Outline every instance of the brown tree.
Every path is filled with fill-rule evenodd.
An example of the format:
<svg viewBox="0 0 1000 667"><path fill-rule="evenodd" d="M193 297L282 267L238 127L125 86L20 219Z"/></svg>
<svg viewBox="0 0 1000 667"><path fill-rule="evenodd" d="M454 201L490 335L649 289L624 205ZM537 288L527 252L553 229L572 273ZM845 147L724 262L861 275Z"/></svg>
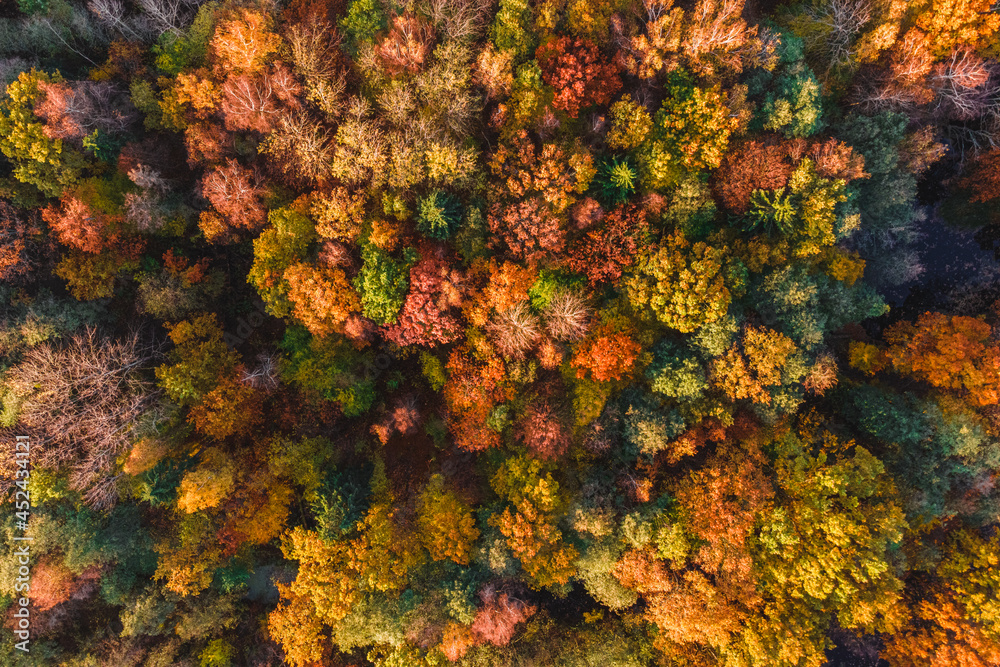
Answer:
<svg viewBox="0 0 1000 667"><path fill-rule="evenodd" d="M33 446L35 464L57 469L71 467L70 485L83 493L86 501L94 507L108 508L117 502L118 457L127 451L139 426L139 420L153 405L159 393L145 376L155 357L154 350L136 334L117 340L103 338L92 328L63 344L44 343L29 350L21 363L9 371L8 386L22 400L19 422L27 432L39 435L38 444Z"/></svg>

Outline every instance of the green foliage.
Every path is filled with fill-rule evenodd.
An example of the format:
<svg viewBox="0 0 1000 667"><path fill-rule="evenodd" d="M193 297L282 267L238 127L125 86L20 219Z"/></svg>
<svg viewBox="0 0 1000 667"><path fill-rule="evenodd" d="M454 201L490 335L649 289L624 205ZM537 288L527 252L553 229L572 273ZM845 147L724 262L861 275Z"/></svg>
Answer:
<svg viewBox="0 0 1000 667"><path fill-rule="evenodd" d="M511 52L515 63L518 64L529 58L537 45L537 37L532 29L533 19L531 6L527 0L501 0L491 28L491 38L498 50Z"/></svg>
<svg viewBox="0 0 1000 667"><path fill-rule="evenodd" d="M749 231L754 231L760 229L768 233L778 232L784 234L791 232L796 213L795 207L791 200L791 193L786 194L786 188L782 187L772 192L758 189L753 192L751 198L751 207L746 217L746 223L743 228Z"/></svg>
<svg viewBox="0 0 1000 667"><path fill-rule="evenodd" d="M685 420L676 410L664 408L659 400L647 393L636 390L631 390L622 396L623 437L628 444L637 451L651 456L668 448L671 440L680 435L685 429Z"/></svg>
<svg viewBox="0 0 1000 667"><path fill-rule="evenodd" d="M635 191L638 178L637 172L627 157L620 160L616 157L612 157L600 163L595 177L591 184L591 188L600 202L608 206L625 203L631 198Z"/></svg>
<svg viewBox="0 0 1000 667"><path fill-rule="evenodd" d="M425 197L419 198L417 204L417 229L428 238L439 241L444 241L451 237L459 227L462 219L462 206L460 201L452 194L439 190L435 190Z"/></svg>
<svg viewBox="0 0 1000 667"><path fill-rule="evenodd" d="M420 356L421 369L424 377L430 386L434 391L441 391L447 381L447 377L444 366L438 357L427 351L421 351Z"/></svg>
<svg viewBox="0 0 1000 667"><path fill-rule="evenodd" d="M164 32L152 49L156 66L165 76L174 77L182 71L202 66L207 58L208 46L214 30L217 16L220 9L219 3L213 0L200 6L193 21L186 31L180 34L173 31Z"/></svg>
<svg viewBox="0 0 1000 667"><path fill-rule="evenodd" d="M869 286L860 282L848 287L843 281L834 280L824 273L813 271L801 264L794 264L764 275L751 288L751 295L766 323L788 336L803 348L811 349L821 344L826 333L838 330L849 322L858 322L884 314L888 308L882 298Z"/></svg>
<svg viewBox="0 0 1000 667"><path fill-rule="evenodd" d="M708 386L704 368L691 352L686 351L670 341L663 341L655 348L652 363L647 367L646 376L652 391L667 397L683 402L694 401L702 397Z"/></svg>
<svg viewBox="0 0 1000 667"><path fill-rule="evenodd" d="M284 276L285 270L290 266L305 259L308 249L316 237L315 227L307 217L288 208L271 210L268 215L270 226L254 242L254 261L246 279L256 287L269 313L278 317L286 317L291 313L292 305L288 298L289 285Z"/></svg>
<svg viewBox="0 0 1000 667"><path fill-rule="evenodd" d="M223 332L214 314L202 314L172 326L170 335L175 345L168 355L168 363L156 368L156 378L171 399L181 404L196 404L203 395L216 386L222 374L234 367L238 360L238 355L227 346L223 339Z"/></svg>
<svg viewBox="0 0 1000 667"><path fill-rule="evenodd" d="M403 261L394 260L387 252L369 243L362 248L362 257L363 263L360 273L353 283L360 296L364 315L379 324L389 324L395 321L397 314L402 307L409 285L409 268L417 260L414 251L407 251Z"/></svg>
<svg viewBox="0 0 1000 667"><path fill-rule="evenodd" d="M340 20L340 26L348 38L349 49L356 52L362 44L373 42L377 34L385 29L387 25L387 18L380 3L376 0L351 0L348 6L346 15Z"/></svg>
<svg viewBox="0 0 1000 667"><path fill-rule="evenodd" d="M643 187L649 190L660 190L677 184L688 174L718 167L727 147L732 124L718 88L703 88L696 86L690 76L685 73L674 73L666 86L667 96L654 118L653 127L648 138L637 152Z"/></svg>
<svg viewBox="0 0 1000 667"><path fill-rule="evenodd" d="M752 124L753 129L779 131L787 137L808 137L819 131L823 124L822 117L821 86L804 60L801 39L790 33L782 33L778 67L772 71L761 70L752 77L749 83L749 93L751 97L760 100L760 106Z"/></svg>
<svg viewBox="0 0 1000 667"><path fill-rule="evenodd" d="M57 83L63 80L58 74L51 76L33 69L29 72L22 72L15 81L7 87L7 98L0 103L0 149L13 165L13 175L17 180L32 186L46 196L55 197L81 177L89 165L82 153L67 145L60 139L51 139L45 134L43 125L31 110L43 93L38 83Z"/></svg>
<svg viewBox="0 0 1000 667"><path fill-rule="evenodd" d="M538 278L528 290L528 295L531 301L531 307L540 312L545 309L553 297L562 292L568 291L573 292L585 289L586 279L580 275L544 268L539 273Z"/></svg>
<svg viewBox="0 0 1000 667"><path fill-rule="evenodd" d="M333 336L321 338L313 337L302 327L292 326L287 329L280 346L286 355L286 362L282 368L283 374L289 382L316 393L328 400L338 402L345 416L352 417L362 414L370 408L375 399L375 378L366 369L371 368L370 353L360 352L341 337Z"/></svg>

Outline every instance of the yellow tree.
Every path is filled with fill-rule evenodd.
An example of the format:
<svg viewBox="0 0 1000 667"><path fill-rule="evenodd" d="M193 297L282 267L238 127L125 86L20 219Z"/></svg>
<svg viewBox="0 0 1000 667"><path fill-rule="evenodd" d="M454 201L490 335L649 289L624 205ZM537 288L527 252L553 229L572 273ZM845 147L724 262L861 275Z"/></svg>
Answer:
<svg viewBox="0 0 1000 667"><path fill-rule="evenodd" d="M421 495L417 521L421 539L433 559L437 561L449 559L460 565L469 565L472 548L480 533L476 527L471 508L452 491L444 488L444 478L439 474L435 474L431 478L425 490Z"/></svg>
<svg viewBox="0 0 1000 667"><path fill-rule="evenodd" d="M556 526L562 504L559 495L559 486L550 473L542 474L543 466L539 461L521 455L507 459L491 480L491 486L509 505L502 513L492 515L489 520L507 539L508 546L520 562L531 583L540 588L564 586L575 573L574 561L578 555L576 548L563 542L561 530Z"/></svg>
<svg viewBox="0 0 1000 667"><path fill-rule="evenodd" d="M731 296L725 285L722 269L725 249L714 248L702 242L692 244L686 240L681 232L675 231L660 247L640 259L633 273L623 281L628 299L637 310L648 312L668 326L683 333L688 333L723 316L729 307Z"/></svg>

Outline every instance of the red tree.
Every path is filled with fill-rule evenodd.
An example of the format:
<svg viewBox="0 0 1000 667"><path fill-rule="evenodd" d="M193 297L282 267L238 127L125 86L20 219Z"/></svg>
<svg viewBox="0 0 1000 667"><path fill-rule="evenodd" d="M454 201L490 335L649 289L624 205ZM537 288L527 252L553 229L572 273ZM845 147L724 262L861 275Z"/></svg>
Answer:
<svg viewBox="0 0 1000 667"><path fill-rule="evenodd" d="M528 406L520 426L521 436L527 447L540 459L555 459L563 455L569 447L571 439L570 429L565 416L551 406L548 402L543 400L534 402Z"/></svg>
<svg viewBox="0 0 1000 667"><path fill-rule="evenodd" d="M28 250L27 240L36 230L22 219L15 207L5 201L0 200L0 280L9 281L17 277L26 275L32 267L33 263Z"/></svg>
<svg viewBox="0 0 1000 667"><path fill-rule="evenodd" d="M268 72L261 75L238 74L229 76L221 88L223 96L221 106L227 130L248 130L266 133L272 130L277 124L283 106L290 109L297 109L301 106L297 98L301 93L301 88L292 72L281 63L275 63Z"/></svg>
<svg viewBox="0 0 1000 667"><path fill-rule="evenodd" d="M569 265L572 270L586 275L592 286L602 282L617 280L622 275L622 271L634 262L638 252L644 245L649 230L644 211L633 205L624 205L616 208L605 216L601 227L588 231L584 237L574 244L570 252Z"/></svg>
<svg viewBox="0 0 1000 667"><path fill-rule="evenodd" d="M723 159L715 178L714 189L716 195L724 207L736 213L745 213L749 208L752 193L758 189L776 189L785 186L792 171L792 165L788 158L788 152L785 147L756 140L752 140L734 147Z"/></svg>
<svg viewBox="0 0 1000 667"><path fill-rule="evenodd" d="M464 291L462 274L450 265L444 257L444 248L425 249L421 254L423 258L410 270L410 290L396 323L384 329L386 338L400 346L416 344L432 347L436 345L449 343L459 338L461 327L458 318L448 313L451 309L460 305Z"/></svg>
<svg viewBox="0 0 1000 667"><path fill-rule="evenodd" d="M546 255L561 252L565 245L565 232L559 219L554 215L535 197L507 207L496 205L490 211L488 221L491 231L505 241L513 256L530 261L543 259Z"/></svg>
<svg viewBox="0 0 1000 667"><path fill-rule="evenodd" d="M480 593L480 597L484 604L478 612L472 625L473 632L482 640L498 646L504 646L510 642L514 635L517 625L528 619L536 612L537 608L522 601L511 597L506 593L497 593L493 585L487 585Z"/></svg>
<svg viewBox="0 0 1000 667"><path fill-rule="evenodd" d="M110 245L114 237L113 228L116 222L112 217L95 210L77 197L70 195L63 197L59 204L52 204L42 210L42 217L61 243L88 253L98 254Z"/></svg>
<svg viewBox="0 0 1000 667"><path fill-rule="evenodd" d="M614 66L601 60L597 47L588 40L563 37L542 44L535 53L542 71L543 80L555 90L553 107L567 112L573 118L577 118L580 108L592 105L600 105L608 103L621 87L622 83Z"/></svg>

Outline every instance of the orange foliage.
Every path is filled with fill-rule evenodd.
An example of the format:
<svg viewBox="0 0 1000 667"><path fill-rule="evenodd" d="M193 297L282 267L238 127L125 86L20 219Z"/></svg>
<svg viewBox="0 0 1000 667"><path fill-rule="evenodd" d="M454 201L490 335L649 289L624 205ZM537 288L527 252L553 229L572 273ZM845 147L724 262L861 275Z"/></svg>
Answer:
<svg viewBox="0 0 1000 667"><path fill-rule="evenodd" d="M278 589L283 601L269 614L267 627L270 637L282 647L286 659L295 667L319 667L328 651L325 645L323 626L308 595L293 595L289 586L279 583Z"/></svg>
<svg viewBox="0 0 1000 667"><path fill-rule="evenodd" d="M253 73L261 71L266 64L269 57L276 53L282 43L280 37L269 28L268 21L260 12L248 9L241 9L232 18L219 22L210 45L218 67L222 73L231 72L242 72Z"/></svg>
<svg viewBox="0 0 1000 667"><path fill-rule="evenodd" d="M18 213L17 209L5 201L0 201L0 280L9 281L16 277L26 275L32 267L33 263L28 251L27 239L38 232L34 225L25 222Z"/></svg>
<svg viewBox="0 0 1000 667"><path fill-rule="evenodd" d="M1000 198L1000 147L979 154L967 169L968 174L958 181L958 186L972 190L971 201L984 203Z"/></svg>
<svg viewBox="0 0 1000 667"><path fill-rule="evenodd" d="M617 330L611 325L604 325L595 331L594 335L578 346L570 364L577 369L577 378L585 378L589 374L592 379L603 382L619 380L631 370L642 347L626 332Z"/></svg>
<svg viewBox="0 0 1000 667"><path fill-rule="evenodd" d="M541 67L543 80L555 89L553 107L566 112L573 118L577 117L581 107L607 104L621 87L622 83L613 65L602 62L597 47L588 40L562 37L543 43L536 51L536 59Z"/></svg>
<svg viewBox="0 0 1000 667"><path fill-rule="evenodd" d="M517 625L528 619L537 611L537 607L528 604L505 593L497 594L493 586L488 586L480 592L480 597L484 603L478 612L472 626L472 631L481 639L497 646L506 646L513 637Z"/></svg>
<svg viewBox="0 0 1000 667"><path fill-rule="evenodd" d="M289 300L294 304L293 315L306 326L313 335L325 336L335 332L342 332L350 315L359 311L361 307L360 299L340 268L317 268L309 264L297 263L290 266L285 272L284 276L289 285Z"/></svg>
<svg viewBox="0 0 1000 667"><path fill-rule="evenodd" d="M76 196L70 195L63 197L59 205L51 204L42 211L42 217L61 243L88 253L97 254L114 245L117 236L113 231L120 221L114 216L106 215L94 209Z"/></svg>
<svg viewBox="0 0 1000 667"><path fill-rule="evenodd" d="M962 608L947 596L935 596L934 600L922 600L915 610L915 616L909 627L891 637L882 657L893 667L990 667L1000 664L1000 641L984 631L982 627L969 618Z"/></svg>
<svg viewBox="0 0 1000 667"><path fill-rule="evenodd" d="M487 423L494 408L499 404L512 398L513 390L507 379L507 372L502 360L494 355L488 355L482 361L473 357L467 345L452 352L447 365L448 379L443 391L445 400L449 410L456 445L466 450L475 451L499 446L501 441L498 433L488 427Z"/></svg>
<svg viewBox="0 0 1000 667"><path fill-rule="evenodd" d="M713 360L711 366L711 376L713 384L722 390L730 400L749 399L757 403L770 404L771 398L766 388L780 385L783 367L796 348L792 340L780 333L769 329L750 326L745 330L742 343L742 353L738 343L734 343L724 355Z"/></svg>
<svg viewBox="0 0 1000 667"><path fill-rule="evenodd" d="M441 643L438 647L448 660L455 663L467 653L469 649L476 645L476 640L470 628L450 621L444 631Z"/></svg>
<svg viewBox="0 0 1000 667"><path fill-rule="evenodd" d="M1000 346L993 340L991 326L979 319L928 312L920 316L915 324L900 321L885 330L884 339L890 346L886 352L895 372L913 376L938 388L965 391L973 404L980 406L993 405L1000 402Z"/></svg>
<svg viewBox="0 0 1000 667"><path fill-rule="evenodd" d="M262 401L263 397L256 389L241 381L244 369L239 365L233 372L221 378L216 387L206 394L199 404L193 407L189 415L189 421L193 423L198 432L219 440L235 435L242 436L249 435L256 427L261 419Z"/></svg>
<svg viewBox="0 0 1000 667"><path fill-rule="evenodd" d="M990 0L931 0L929 7L916 18L916 26L927 34L929 45L936 57L943 57L960 47L975 49L985 46L1000 26L1000 17L992 11L992 4Z"/></svg>
<svg viewBox="0 0 1000 667"><path fill-rule="evenodd" d="M414 72L418 71L430 53L434 38L433 26L418 16L408 15L393 16L391 27L387 35L378 45L377 52L389 73L394 74L404 71Z"/></svg>

